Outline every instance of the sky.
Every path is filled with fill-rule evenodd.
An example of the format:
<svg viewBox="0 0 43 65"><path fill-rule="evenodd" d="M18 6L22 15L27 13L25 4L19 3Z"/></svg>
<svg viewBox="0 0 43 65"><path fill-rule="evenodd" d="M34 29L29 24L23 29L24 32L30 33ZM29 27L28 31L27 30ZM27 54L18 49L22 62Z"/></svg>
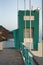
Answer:
<svg viewBox="0 0 43 65"><path fill-rule="evenodd" d="M17 14L18 16L17 12L18 14L17 9L17 0L0 0L0 25L4 26L5 28L11 31L18 28L18 19L17 21L18 17ZM32 5L34 10L35 9L38 7L40 8L40 12L39 16L40 14L39 23L39 32L40 32L39 36L41 39L42 34L41 36L42 30L41 26L42 28L42 0L32 0ZM18 0L19 4L18 6L18 10L24 10L24 0ZM30 9L29 8L29 0L26 0L26 10Z"/></svg>

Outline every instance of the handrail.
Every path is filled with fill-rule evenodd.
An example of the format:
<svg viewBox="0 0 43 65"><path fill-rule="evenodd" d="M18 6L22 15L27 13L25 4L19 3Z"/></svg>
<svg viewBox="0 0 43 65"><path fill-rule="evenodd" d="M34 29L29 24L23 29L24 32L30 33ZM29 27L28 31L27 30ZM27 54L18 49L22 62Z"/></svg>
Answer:
<svg viewBox="0 0 43 65"><path fill-rule="evenodd" d="M24 47L24 48L28 49L28 51L33 57L34 55L26 46L22 44Z"/></svg>
<svg viewBox="0 0 43 65"><path fill-rule="evenodd" d="M21 52L23 57L25 58L25 65L33 65L33 62L32 57L30 57L28 53L30 53L33 57L34 55L30 52L32 51L28 50L28 48L21 43L20 48L20 50L23 52Z"/></svg>
<svg viewBox="0 0 43 65"><path fill-rule="evenodd" d="M35 55L24 45L21 43L20 46L20 50L23 52L21 52L23 57L25 58L25 65L33 65L33 61L36 65L39 65L34 58ZM32 56L32 57L29 56L29 52Z"/></svg>

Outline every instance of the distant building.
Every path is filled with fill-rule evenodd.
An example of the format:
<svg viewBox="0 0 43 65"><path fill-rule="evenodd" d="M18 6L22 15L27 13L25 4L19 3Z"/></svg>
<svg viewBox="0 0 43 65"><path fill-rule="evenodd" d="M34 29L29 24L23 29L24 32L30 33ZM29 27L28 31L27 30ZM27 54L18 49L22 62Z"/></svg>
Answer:
<svg viewBox="0 0 43 65"><path fill-rule="evenodd" d="M0 41L2 41L13 38L13 33L12 33L8 30L2 26L0 26Z"/></svg>

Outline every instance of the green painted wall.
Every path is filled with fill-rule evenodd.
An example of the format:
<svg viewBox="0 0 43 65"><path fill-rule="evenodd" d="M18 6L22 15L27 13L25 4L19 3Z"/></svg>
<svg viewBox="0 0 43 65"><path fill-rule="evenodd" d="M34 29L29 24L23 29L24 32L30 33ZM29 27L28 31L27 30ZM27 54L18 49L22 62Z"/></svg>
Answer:
<svg viewBox="0 0 43 65"><path fill-rule="evenodd" d="M16 49L19 49L20 48L19 39L19 29L14 30L12 31L14 36L14 44Z"/></svg>
<svg viewBox="0 0 43 65"><path fill-rule="evenodd" d="M31 21L32 22L32 26L31 26L34 30L33 37L33 49L37 50L38 48L39 36L39 11L33 10L35 11L32 11L31 15L35 16L34 17L34 19L35 20ZM25 22L23 18L24 18L24 11L20 10L18 13L18 21L19 33L19 44L23 42L24 42L24 32ZM29 28L30 27L30 21L27 21L26 23L26 27ZM30 10L29 12L27 9L26 14L27 16L30 15Z"/></svg>

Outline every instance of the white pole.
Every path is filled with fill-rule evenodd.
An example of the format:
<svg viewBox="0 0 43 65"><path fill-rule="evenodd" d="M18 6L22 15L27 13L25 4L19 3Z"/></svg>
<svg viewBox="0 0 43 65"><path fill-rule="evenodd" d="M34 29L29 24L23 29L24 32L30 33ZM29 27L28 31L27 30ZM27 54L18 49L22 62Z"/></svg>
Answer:
<svg viewBox="0 0 43 65"><path fill-rule="evenodd" d="M31 0L30 0L29 4L30 2L30 19L31 17ZM31 37L31 18L30 20L30 39Z"/></svg>
<svg viewBox="0 0 43 65"><path fill-rule="evenodd" d="M24 16L26 16L26 0L24 0ZM25 45L26 43L26 19L25 22L25 33L24 31L25 35Z"/></svg>
<svg viewBox="0 0 43 65"><path fill-rule="evenodd" d="M31 18L30 21L30 51L31 49L31 34L32 36L31 31ZM30 19L31 17L31 0L29 0L29 4L30 10Z"/></svg>
<svg viewBox="0 0 43 65"><path fill-rule="evenodd" d="M20 0L17 0L17 13L18 11L18 1Z"/></svg>
<svg viewBox="0 0 43 65"><path fill-rule="evenodd" d="M18 22L18 10L19 0L15 0L17 1L17 24Z"/></svg>
<svg viewBox="0 0 43 65"><path fill-rule="evenodd" d="M26 0L24 0L24 14L26 17ZM25 32L26 30L26 19L25 21Z"/></svg>

